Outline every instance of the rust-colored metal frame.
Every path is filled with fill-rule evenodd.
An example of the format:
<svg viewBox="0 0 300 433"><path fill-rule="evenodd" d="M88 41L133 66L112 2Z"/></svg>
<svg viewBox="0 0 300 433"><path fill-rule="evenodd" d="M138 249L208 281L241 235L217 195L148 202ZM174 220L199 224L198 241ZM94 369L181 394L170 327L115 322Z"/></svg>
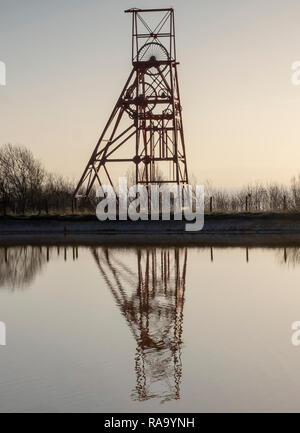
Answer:
<svg viewBox="0 0 300 433"><path fill-rule="evenodd" d="M174 9L131 9L124 12L132 14L132 60L133 68L82 175L74 193L75 197L88 197L95 183L102 186L105 179L114 187L112 178L109 168L109 163L131 163L135 165L135 178L136 184L143 184L147 186L154 183L170 183L183 184L188 183L188 177L185 148L177 69L175 38ZM144 18L144 14L159 13L162 17L155 28L151 29ZM132 140L130 154L124 158L118 157L117 152L122 146ZM168 163L169 172L167 174L165 164ZM120 125L126 119L126 127ZM154 49L156 55L150 55Z"/></svg>

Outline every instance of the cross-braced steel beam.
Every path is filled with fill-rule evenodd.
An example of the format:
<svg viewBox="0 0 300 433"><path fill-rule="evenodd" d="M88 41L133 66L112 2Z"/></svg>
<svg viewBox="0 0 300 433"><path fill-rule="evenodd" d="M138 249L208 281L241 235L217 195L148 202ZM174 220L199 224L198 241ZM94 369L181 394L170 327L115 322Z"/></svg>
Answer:
<svg viewBox="0 0 300 433"><path fill-rule="evenodd" d="M83 196L88 197L94 187L108 183L114 186L113 176L111 170L112 164L119 163L131 164L134 169L136 184L142 184L148 186L155 183L170 183L183 184L188 183L188 177L182 118L177 68L175 37L174 12L172 8L146 10L132 9L125 11L132 13L132 70L108 121L88 162L74 193L75 197ZM156 27L147 23L146 18L150 14L158 17ZM124 146L127 150L124 155ZM124 175L124 171L118 174Z"/></svg>

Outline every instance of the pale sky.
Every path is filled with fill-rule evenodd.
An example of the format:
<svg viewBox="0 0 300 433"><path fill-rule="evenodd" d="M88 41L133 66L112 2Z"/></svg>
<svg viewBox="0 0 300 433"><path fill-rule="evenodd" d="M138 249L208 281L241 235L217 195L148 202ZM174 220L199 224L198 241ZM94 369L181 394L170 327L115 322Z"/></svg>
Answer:
<svg viewBox="0 0 300 433"><path fill-rule="evenodd" d="M0 143L25 144L43 162L47 169L75 179L79 178L131 70L131 16L124 14L124 9L135 7L145 8L174 6L175 10L178 67L189 172L202 182L209 179L217 186L234 187L257 181L274 181L289 183L291 177L300 171L300 86L291 85L291 64L300 59L300 0L174 0L170 2L151 0L26 0L0 0L0 60L7 64L7 86L0 88Z"/></svg>

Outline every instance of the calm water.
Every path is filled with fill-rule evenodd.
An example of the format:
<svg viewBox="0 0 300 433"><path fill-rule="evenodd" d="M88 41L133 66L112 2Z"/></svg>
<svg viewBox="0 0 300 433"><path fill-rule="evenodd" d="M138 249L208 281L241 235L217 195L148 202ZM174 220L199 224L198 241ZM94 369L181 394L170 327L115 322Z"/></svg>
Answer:
<svg viewBox="0 0 300 433"><path fill-rule="evenodd" d="M22 247L0 248L0 320L7 324L7 346L0 346L0 411L98 411L102 412L153 411L300 411L300 348L291 344L291 323L300 319L300 249L242 248L136 248L124 249L95 247Z"/></svg>

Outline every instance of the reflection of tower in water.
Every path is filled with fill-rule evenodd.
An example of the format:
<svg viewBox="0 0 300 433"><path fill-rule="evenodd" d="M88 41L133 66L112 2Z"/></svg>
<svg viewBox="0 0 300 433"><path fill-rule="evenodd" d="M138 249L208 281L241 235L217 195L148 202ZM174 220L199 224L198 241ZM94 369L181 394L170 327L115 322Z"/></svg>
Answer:
<svg viewBox="0 0 300 433"><path fill-rule="evenodd" d="M141 401L153 398L161 398L162 402L180 398L180 382L182 373L181 352L183 321L183 314L187 253L187 248L162 249L158 248L136 249L135 254L136 270L132 269L132 264L126 264L121 256L123 251L93 248L92 252L100 271L109 287L137 342L137 350L135 360L135 367L137 378L136 389L132 397ZM125 250L127 259L130 255L130 250Z"/></svg>

